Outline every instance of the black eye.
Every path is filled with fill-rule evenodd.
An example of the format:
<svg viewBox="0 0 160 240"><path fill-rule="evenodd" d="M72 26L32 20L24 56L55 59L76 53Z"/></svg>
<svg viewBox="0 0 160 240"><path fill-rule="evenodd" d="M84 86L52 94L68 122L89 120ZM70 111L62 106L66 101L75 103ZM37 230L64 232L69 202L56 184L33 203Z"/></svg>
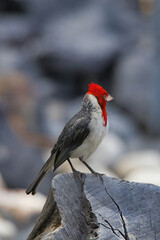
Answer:
<svg viewBox="0 0 160 240"><path fill-rule="evenodd" d="M107 100L106 97L107 99L107 95L105 95L102 97L106 100Z"/></svg>

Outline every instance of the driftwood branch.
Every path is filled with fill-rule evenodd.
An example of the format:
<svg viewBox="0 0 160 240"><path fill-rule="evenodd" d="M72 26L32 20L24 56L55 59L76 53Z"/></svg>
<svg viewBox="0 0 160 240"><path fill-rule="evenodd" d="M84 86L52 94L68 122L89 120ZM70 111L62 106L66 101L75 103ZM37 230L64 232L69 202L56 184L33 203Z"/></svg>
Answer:
<svg viewBox="0 0 160 240"><path fill-rule="evenodd" d="M77 174L60 174L54 178L47 200L34 228L29 236L27 240L39 239L44 240L82 240L91 239L112 240L116 240L120 239L125 240L160 240L160 187L149 184L144 184L127 182L101 175L85 174L77 172Z"/></svg>

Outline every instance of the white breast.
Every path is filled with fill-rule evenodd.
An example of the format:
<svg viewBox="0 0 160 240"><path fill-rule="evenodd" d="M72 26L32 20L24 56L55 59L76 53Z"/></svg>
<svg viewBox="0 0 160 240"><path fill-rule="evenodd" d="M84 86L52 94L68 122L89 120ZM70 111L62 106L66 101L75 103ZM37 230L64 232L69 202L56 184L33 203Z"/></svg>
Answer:
<svg viewBox="0 0 160 240"><path fill-rule="evenodd" d="M91 113L91 121L89 124L90 132L89 134L82 144L77 149L72 152L71 157L72 158L77 158L82 157L80 158L86 159L96 150L98 146L102 141L107 131L107 125L106 128L103 124L104 122L102 116L102 111L95 97L91 95L92 101L94 101L94 105L95 107Z"/></svg>

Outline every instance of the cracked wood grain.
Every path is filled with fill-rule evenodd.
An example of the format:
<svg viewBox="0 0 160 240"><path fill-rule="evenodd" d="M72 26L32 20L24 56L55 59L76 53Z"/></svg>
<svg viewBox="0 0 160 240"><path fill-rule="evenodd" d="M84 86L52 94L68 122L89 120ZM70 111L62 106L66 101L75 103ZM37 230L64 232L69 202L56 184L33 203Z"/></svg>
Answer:
<svg viewBox="0 0 160 240"><path fill-rule="evenodd" d="M160 240L160 216L159 212L160 206L160 187L149 184L134 183L111 178L103 175L83 174L78 172L73 174L61 174L55 177L46 203L33 230L27 240L35 239L36 240L85 240L89 239L112 240L150 240L155 239Z"/></svg>
<svg viewBox="0 0 160 240"><path fill-rule="evenodd" d="M118 205L111 195L109 194L105 186L105 191L109 196L117 208L119 212L121 218L124 231L124 234L121 233L123 232L120 231L122 236L125 238L123 239L129 240L129 238L126 225L124 217L119 205Z"/></svg>
<svg viewBox="0 0 160 240"><path fill-rule="evenodd" d="M100 223L101 225L111 230L112 230L112 231L117 237L121 237L115 232L119 232L119 233L125 240L125 237L123 233L118 229L115 229L110 223L110 222L103 218L101 214L97 213L102 219L105 223L108 223L106 224L110 226L109 227L102 223Z"/></svg>

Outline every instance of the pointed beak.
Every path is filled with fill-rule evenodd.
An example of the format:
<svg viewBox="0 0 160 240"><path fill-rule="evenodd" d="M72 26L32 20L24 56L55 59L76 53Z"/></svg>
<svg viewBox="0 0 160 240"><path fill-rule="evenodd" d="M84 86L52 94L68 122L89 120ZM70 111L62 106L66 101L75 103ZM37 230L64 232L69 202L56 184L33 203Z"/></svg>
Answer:
<svg viewBox="0 0 160 240"><path fill-rule="evenodd" d="M114 98L110 95L109 94L107 98L106 96L106 100L109 101L113 100Z"/></svg>

